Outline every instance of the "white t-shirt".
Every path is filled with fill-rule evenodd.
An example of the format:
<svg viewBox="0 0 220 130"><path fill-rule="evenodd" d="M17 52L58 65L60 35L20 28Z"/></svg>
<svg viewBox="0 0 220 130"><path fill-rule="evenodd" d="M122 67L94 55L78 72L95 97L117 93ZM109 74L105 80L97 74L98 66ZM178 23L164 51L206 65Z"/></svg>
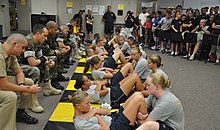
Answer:
<svg viewBox="0 0 220 130"><path fill-rule="evenodd" d="M140 13L139 17L139 21L140 20L142 25L144 25L145 21L146 23L146 17L150 14L146 12L144 15L144 13Z"/></svg>

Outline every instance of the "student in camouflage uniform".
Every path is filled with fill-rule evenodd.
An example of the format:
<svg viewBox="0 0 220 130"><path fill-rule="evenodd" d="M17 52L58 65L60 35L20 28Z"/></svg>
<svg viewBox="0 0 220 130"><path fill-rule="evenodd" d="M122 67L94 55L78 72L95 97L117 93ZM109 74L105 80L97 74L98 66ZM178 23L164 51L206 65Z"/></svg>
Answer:
<svg viewBox="0 0 220 130"><path fill-rule="evenodd" d="M33 33L28 35L27 35L26 39L27 37L29 44L27 50L24 52L23 57L21 60L22 62L22 64L24 64L37 67L40 71L40 76L44 87L43 92L43 93L45 96L61 94L62 91L56 89L51 86L51 83L49 69L54 67L55 66L55 62L54 61L50 59L48 61L48 58L42 54L41 44L47 39L48 31L44 26L40 24L36 24L33 29ZM36 82L38 82L37 80Z"/></svg>
<svg viewBox="0 0 220 130"><path fill-rule="evenodd" d="M51 70L52 76L51 78L52 82L58 84L58 81L67 81L70 79L67 77L65 77L61 74L64 67L66 67L64 68L70 67L65 65L65 59L64 61L65 54L67 54L69 50L70 49L64 48L59 47L59 46L56 40L57 39L58 27L57 23L54 22L54 21L49 21L46 25L47 30L48 28L48 38L45 43L43 48L43 54L47 56L55 55L57 58L57 66Z"/></svg>

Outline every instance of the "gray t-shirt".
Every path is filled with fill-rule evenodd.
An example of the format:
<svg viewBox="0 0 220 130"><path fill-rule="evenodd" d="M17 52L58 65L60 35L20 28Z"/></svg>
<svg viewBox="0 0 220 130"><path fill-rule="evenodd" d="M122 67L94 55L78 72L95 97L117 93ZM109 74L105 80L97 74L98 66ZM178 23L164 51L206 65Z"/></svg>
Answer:
<svg viewBox="0 0 220 130"><path fill-rule="evenodd" d="M94 116L89 119L85 120L80 119L80 117L76 117L74 120L75 129L78 130L100 130L100 126L98 122L98 119ZM111 123L112 118L109 116L105 116L101 115L101 117L110 127Z"/></svg>
<svg viewBox="0 0 220 130"><path fill-rule="evenodd" d="M136 62L134 64L134 72L138 74L141 79L146 79L149 74L150 70L148 67L147 62L147 60L142 57L140 57L140 59Z"/></svg>
<svg viewBox="0 0 220 130"><path fill-rule="evenodd" d="M161 29L163 30L171 26L171 23L173 19L172 18L166 19L168 18L164 17L157 23L161 25Z"/></svg>
<svg viewBox="0 0 220 130"><path fill-rule="evenodd" d="M96 70L92 70L92 76L94 80L103 80L106 73L104 72L106 71Z"/></svg>
<svg viewBox="0 0 220 130"><path fill-rule="evenodd" d="M130 45L126 42L124 42L124 45L123 43L121 50L122 48L123 52L128 53L130 56L131 54L131 49Z"/></svg>
<svg viewBox="0 0 220 130"><path fill-rule="evenodd" d="M147 108L153 109L152 110L149 115L149 119L150 118L156 121L157 120L163 121L165 124L171 127L175 130L184 130L184 113L181 102L179 100L175 95L168 91L165 91L165 92L158 100L155 96L151 95L146 99Z"/></svg>
<svg viewBox="0 0 220 130"><path fill-rule="evenodd" d="M169 79L168 76L162 69L158 68L155 72L156 73L164 76L165 80L168 80ZM149 74L149 75L153 73L152 70L151 70Z"/></svg>
<svg viewBox="0 0 220 130"><path fill-rule="evenodd" d="M105 96L100 97L100 94L96 92L95 93L95 89L97 85L92 85L84 92L86 92L90 95L91 101L89 102L94 103L101 103L99 104L104 103L106 103L111 104L110 95L110 87L109 89L108 87L109 91Z"/></svg>

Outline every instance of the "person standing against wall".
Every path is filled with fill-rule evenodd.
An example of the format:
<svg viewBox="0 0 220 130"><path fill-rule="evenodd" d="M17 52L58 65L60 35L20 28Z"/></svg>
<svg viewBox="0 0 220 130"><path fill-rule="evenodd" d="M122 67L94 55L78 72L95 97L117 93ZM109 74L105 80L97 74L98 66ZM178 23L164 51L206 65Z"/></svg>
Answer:
<svg viewBox="0 0 220 130"><path fill-rule="evenodd" d="M130 34L131 33L133 32L134 24L134 19L133 12L132 12L129 10L126 15L124 21L125 19L125 27L128 31L129 29Z"/></svg>
<svg viewBox="0 0 220 130"><path fill-rule="evenodd" d="M142 7L142 11L144 12L140 13L139 17L140 31L141 45L143 45L145 41L144 34L145 36L145 28L143 27L146 20L146 17L150 14L148 13L147 12L147 8L146 7Z"/></svg>
<svg viewBox="0 0 220 130"><path fill-rule="evenodd" d="M93 29L94 17L92 15L92 11L90 10L88 10L88 15L87 13L85 17L86 19L86 27L88 35L88 40L92 40L93 33Z"/></svg>
<svg viewBox="0 0 220 130"><path fill-rule="evenodd" d="M106 11L102 18L102 20L105 24L105 28L104 30L105 36L108 40L112 38L114 31L114 23L116 20L116 16L112 10L111 6L108 6L107 9L107 13Z"/></svg>

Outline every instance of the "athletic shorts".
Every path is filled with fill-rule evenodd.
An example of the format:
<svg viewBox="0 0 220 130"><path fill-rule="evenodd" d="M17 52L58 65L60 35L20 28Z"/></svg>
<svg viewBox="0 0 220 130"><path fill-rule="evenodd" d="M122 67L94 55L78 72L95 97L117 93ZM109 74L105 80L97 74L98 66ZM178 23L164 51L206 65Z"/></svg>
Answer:
<svg viewBox="0 0 220 130"><path fill-rule="evenodd" d="M114 24L112 23L105 23L105 31L104 29L105 34L113 34L114 32Z"/></svg>
<svg viewBox="0 0 220 130"><path fill-rule="evenodd" d="M110 84L111 86L118 85L120 86L119 82L124 79L124 77L121 72L122 71L119 71L115 74L114 74L110 81Z"/></svg>
<svg viewBox="0 0 220 130"><path fill-rule="evenodd" d="M117 68L117 66L116 62L113 58L112 56L108 56L108 59L105 60L103 66L104 67L115 69Z"/></svg>
<svg viewBox="0 0 220 130"><path fill-rule="evenodd" d="M89 24L86 24L87 33L91 33L89 32L93 33L93 25Z"/></svg>
<svg viewBox="0 0 220 130"><path fill-rule="evenodd" d="M124 103L128 98L121 89L119 84L117 85L111 86L110 89L111 87L110 95L111 99L111 103L112 105Z"/></svg>
<svg viewBox="0 0 220 130"><path fill-rule="evenodd" d="M159 124L159 130L175 130L173 128L167 125L163 122L161 121L157 121Z"/></svg>
<svg viewBox="0 0 220 130"><path fill-rule="evenodd" d="M112 116L112 121L110 126L110 130L133 130L136 129L132 126L130 124L129 126L130 122L127 118L123 113L123 109L124 111L123 107L120 107L118 112L117 113L113 113Z"/></svg>

